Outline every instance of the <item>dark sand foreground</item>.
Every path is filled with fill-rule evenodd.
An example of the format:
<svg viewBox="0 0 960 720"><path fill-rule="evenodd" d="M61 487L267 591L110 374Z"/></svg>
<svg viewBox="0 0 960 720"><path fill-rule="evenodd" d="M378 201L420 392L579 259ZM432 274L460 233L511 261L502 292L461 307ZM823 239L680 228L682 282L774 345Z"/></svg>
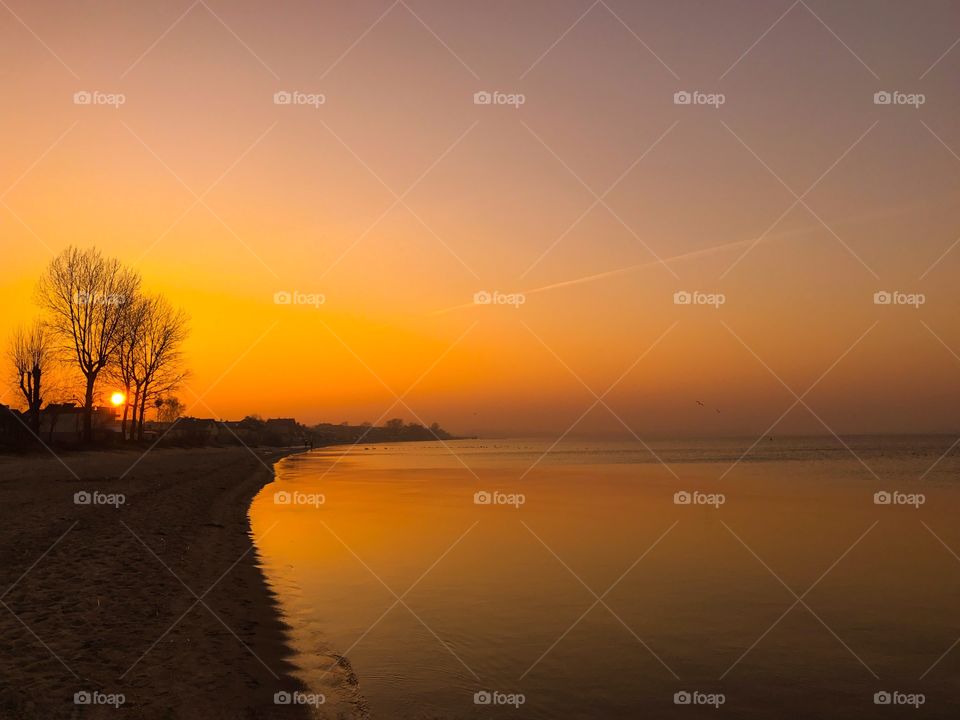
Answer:
<svg viewBox="0 0 960 720"><path fill-rule="evenodd" d="M0 457L0 718L291 718L308 717L305 708L274 704L275 692L302 690L289 675L283 625L261 572L249 533L247 510L252 496L272 478L271 466L284 452L240 449L153 450L131 469L142 453L131 451L63 454L63 463L50 455L21 458ZM74 504L75 492L123 493L123 506ZM102 693L89 704L75 704L75 692ZM118 709L102 703L121 693L126 701Z"/></svg>

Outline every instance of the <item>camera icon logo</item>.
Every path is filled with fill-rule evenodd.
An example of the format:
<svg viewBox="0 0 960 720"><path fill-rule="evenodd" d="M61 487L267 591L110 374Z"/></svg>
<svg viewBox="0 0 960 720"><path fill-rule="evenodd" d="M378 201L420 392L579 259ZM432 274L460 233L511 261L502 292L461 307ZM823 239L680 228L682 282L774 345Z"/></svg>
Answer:
<svg viewBox="0 0 960 720"><path fill-rule="evenodd" d="M686 691L679 691L674 694L673 698L674 704L679 705L687 705L691 704L692 700L692 696L690 692Z"/></svg>
<svg viewBox="0 0 960 720"><path fill-rule="evenodd" d="M292 502L292 496L290 492L284 491L278 491L274 493L274 505L290 505Z"/></svg>
<svg viewBox="0 0 960 720"><path fill-rule="evenodd" d="M473 101L475 105L491 105L493 101L493 97L491 92L486 91L479 91L473 94Z"/></svg>
<svg viewBox="0 0 960 720"><path fill-rule="evenodd" d="M892 703L892 695L887 691L879 691L873 695L874 704L879 705L888 705Z"/></svg>
<svg viewBox="0 0 960 720"><path fill-rule="evenodd" d="M90 505L92 502L92 495L87 491L79 491L73 495L74 504L79 505Z"/></svg>
<svg viewBox="0 0 960 720"><path fill-rule="evenodd" d="M291 92L287 91L279 91L273 94L273 101L275 105L288 105L292 104L293 96Z"/></svg>
<svg viewBox="0 0 960 720"><path fill-rule="evenodd" d="M479 705L490 705L493 700L493 696L491 692L485 691L479 691L474 694L474 704Z"/></svg>
<svg viewBox="0 0 960 720"><path fill-rule="evenodd" d="M479 491L474 494L474 504L479 505L491 505L493 498L490 492L484 491Z"/></svg>
<svg viewBox="0 0 960 720"><path fill-rule="evenodd" d="M89 705L92 701L92 697L90 692L86 691L80 691L75 693L74 692L73 700L76 705Z"/></svg>
<svg viewBox="0 0 960 720"><path fill-rule="evenodd" d="M88 105L92 103L93 98L92 94L88 91L78 91L73 94L73 100L74 104L81 105Z"/></svg>
<svg viewBox="0 0 960 720"><path fill-rule="evenodd" d="M293 700L291 693L284 691L279 691L274 694L274 704L279 705L290 705Z"/></svg>
<svg viewBox="0 0 960 720"><path fill-rule="evenodd" d="M674 93L673 100L675 105L691 105L693 97L689 91L679 91Z"/></svg>
<svg viewBox="0 0 960 720"><path fill-rule="evenodd" d="M691 504L692 500L692 496L690 492L686 491L679 491L674 494L673 499L674 504L681 505L687 505Z"/></svg>
<svg viewBox="0 0 960 720"><path fill-rule="evenodd" d="M885 291L878 291L873 295L874 304L879 305L889 305L892 303L893 297L892 293Z"/></svg>
<svg viewBox="0 0 960 720"><path fill-rule="evenodd" d="M893 98L892 94L887 91L879 91L874 94L874 104L879 105L888 105L892 104Z"/></svg>
<svg viewBox="0 0 960 720"><path fill-rule="evenodd" d="M679 305L688 305L692 304L693 298L692 293L685 291L678 291L674 293L673 298L674 304Z"/></svg>
<svg viewBox="0 0 960 720"><path fill-rule="evenodd" d="M490 292L486 291L480 291L475 293L473 297L474 301L474 304L481 305L487 305L492 304L493 298Z"/></svg>
<svg viewBox="0 0 960 720"><path fill-rule="evenodd" d="M279 291L274 294L273 299L274 303L278 305L288 305L292 304L293 300L293 296L291 292L287 291Z"/></svg>
<svg viewBox="0 0 960 720"><path fill-rule="evenodd" d="M879 505L891 505L893 497L891 493L886 491L878 491L873 495L874 504Z"/></svg>

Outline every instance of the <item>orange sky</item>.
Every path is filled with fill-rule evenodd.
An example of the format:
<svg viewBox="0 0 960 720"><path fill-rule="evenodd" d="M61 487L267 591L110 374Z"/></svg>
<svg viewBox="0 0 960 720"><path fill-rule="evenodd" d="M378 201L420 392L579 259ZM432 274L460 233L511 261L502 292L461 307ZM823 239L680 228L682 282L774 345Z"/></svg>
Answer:
<svg viewBox="0 0 960 720"><path fill-rule="evenodd" d="M361 421L400 416L470 433L562 433L647 351L610 393L575 428L579 433L724 435L764 433L796 399L830 370L772 432L956 431L960 343L957 314L960 249L947 252L960 235L960 103L954 85L960 66L960 11L950 2L806 4L756 2L472 2L428 1L171 3L148 7L119 2L64 4L11 0L0 15L3 162L0 166L0 338L33 313L32 286L52 254L69 244L94 245L138 267L147 284L190 312L193 332L187 350L193 375L181 396L196 416L295 416L304 421ZM873 294L881 290L925 294L922 308L874 305ZM484 90L524 94L522 107L474 105L473 93ZM473 305L474 292L526 293L521 307ZM322 307L276 305L274 293L293 290L326 296ZM724 93L722 107L674 105L674 92ZM677 291L723 293L723 307L675 305ZM922 107L873 104L880 90L925 94ZM282 90L325 95L323 105L275 105L272 95ZM124 94L122 106L73 104L78 90ZM416 382L402 406L389 407Z"/></svg>

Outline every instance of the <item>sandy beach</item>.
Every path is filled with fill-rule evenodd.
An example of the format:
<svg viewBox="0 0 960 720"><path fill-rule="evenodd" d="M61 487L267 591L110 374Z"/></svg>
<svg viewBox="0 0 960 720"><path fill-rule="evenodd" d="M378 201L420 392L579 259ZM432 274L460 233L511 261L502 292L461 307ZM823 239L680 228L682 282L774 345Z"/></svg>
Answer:
<svg viewBox="0 0 960 720"><path fill-rule="evenodd" d="M250 500L272 477L271 466L285 451L236 449L154 450L141 459L138 451L95 452L23 457L0 457L0 716L6 719L114 717L121 694L123 716L138 718L306 718L305 706L274 704L274 693L302 691L290 676L283 627L251 541L247 513Z"/></svg>

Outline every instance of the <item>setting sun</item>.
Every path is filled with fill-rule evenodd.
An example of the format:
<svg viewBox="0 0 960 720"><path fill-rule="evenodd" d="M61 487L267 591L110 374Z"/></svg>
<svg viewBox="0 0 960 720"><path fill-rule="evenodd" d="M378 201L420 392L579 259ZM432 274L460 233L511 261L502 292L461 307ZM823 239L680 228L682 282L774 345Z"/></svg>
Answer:
<svg viewBox="0 0 960 720"><path fill-rule="evenodd" d="M125 394L119 391L112 394L110 400L112 404L117 407L121 406L125 402L126 398Z"/></svg>

